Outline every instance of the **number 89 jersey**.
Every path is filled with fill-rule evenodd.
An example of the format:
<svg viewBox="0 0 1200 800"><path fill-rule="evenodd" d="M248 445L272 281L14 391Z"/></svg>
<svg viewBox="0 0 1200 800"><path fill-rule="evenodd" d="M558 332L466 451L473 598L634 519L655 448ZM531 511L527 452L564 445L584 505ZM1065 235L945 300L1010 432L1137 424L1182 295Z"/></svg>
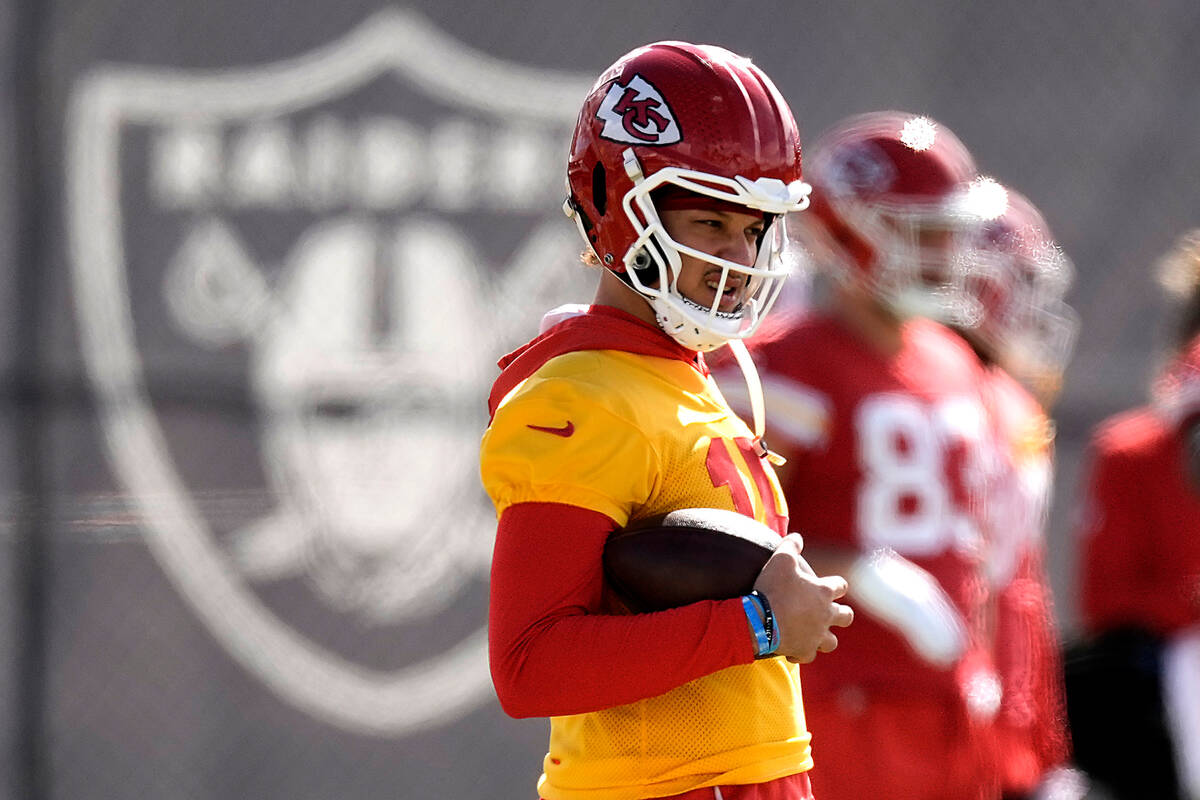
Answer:
<svg viewBox="0 0 1200 800"><path fill-rule="evenodd" d="M886 546L928 571L941 584L978 640L987 593L980 568L986 530L983 494L994 464L987 416L980 395L982 368L976 356L956 334L933 322L913 319L904 325L900 350L888 357L871 348L836 321L818 316L792 322L788 330L757 342L753 352L763 374L770 445L789 459L780 473L793 529L803 533L808 547L833 546L864 552ZM923 692L933 680L952 690L953 684L918 658L901 637L863 613L834 653L819 658L805 674L810 695L847 686L848 679L865 688L893 689L918 684Z"/></svg>

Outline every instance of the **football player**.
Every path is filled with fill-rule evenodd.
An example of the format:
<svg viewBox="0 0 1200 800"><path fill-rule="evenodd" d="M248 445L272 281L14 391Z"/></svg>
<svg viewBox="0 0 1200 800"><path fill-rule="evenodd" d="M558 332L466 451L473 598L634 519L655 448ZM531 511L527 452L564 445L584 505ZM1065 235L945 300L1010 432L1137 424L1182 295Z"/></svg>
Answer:
<svg viewBox="0 0 1200 800"><path fill-rule="evenodd" d="M797 218L797 233L814 270L814 310L758 338L752 350L762 371L772 445L788 460L780 474L794 526L806 537L806 555L819 574L845 574L859 619L836 653L819 659L805 671L805 695L814 738L814 791L824 800L894 797L921 800L993 797L996 787L987 734L999 702L999 682L986 641L982 497L988 459L988 423L980 394L980 364L963 340L938 321L961 322L970 309L961 267L982 218L969 207L967 188L977 172L972 156L952 132L927 116L891 111L859 115L838 123L810 149L805 174L813 187L811 208Z"/></svg>
<svg viewBox="0 0 1200 800"><path fill-rule="evenodd" d="M1183 302L1171 360L1155 383L1152 402L1104 420L1091 434L1084 512L1079 525L1082 626L1089 638L1069 672L1071 718L1078 762L1120 797L1200 798L1200 494L1195 445L1200 417L1200 231L1192 231L1163 261L1163 281ZM1116 729L1125 731L1117 743L1103 733Z"/></svg>
<svg viewBox="0 0 1200 800"><path fill-rule="evenodd" d="M836 602L846 590L841 577L817 578L800 555L801 539L788 533L786 505L761 439L730 410L708 373L702 354L752 334L767 313L784 278L787 216L807 205L808 186L801 180L800 141L791 110L766 75L748 60L719 47L662 41L634 50L601 74L582 107L570 150L566 212L577 223L600 281L591 307L554 310L541 335L507 357L488 401L492 417L481 446L481 476L499 517L492 567L489 636L491 669L500 704L514 717L550 716L550 742L537 792L551 800L647 798L808 798L811 758L797 666L838 645L830 627L850 624L851 610ZM619 614L607 601L601 557L608 534L634 520L689 506L735 510L772 527L783 539L749 595L646 614Z"/></svg>
<svg viewBox="0 0 1200 800"><path fill-rule="evenodd" d="M1082 779L1068 773L1069 743L1060 648L1049 581L1045 569L1045 527L1053 475L1053 424L1048 416L1048 404L1057 393L1078 327L1075 315L1064 300L1074 268L1053 239L1043 216L1023 195L986 177L972 183L973 206L987 219L972 250L965 282L976 307L969 312L970 323L956 328L976 352L983 368L985 401L994 429L997 458L986 500L989 511L987 572L993 597L992 640L1003 695L995 723L1003 797L1030 798L1040 788Z"/></svg>

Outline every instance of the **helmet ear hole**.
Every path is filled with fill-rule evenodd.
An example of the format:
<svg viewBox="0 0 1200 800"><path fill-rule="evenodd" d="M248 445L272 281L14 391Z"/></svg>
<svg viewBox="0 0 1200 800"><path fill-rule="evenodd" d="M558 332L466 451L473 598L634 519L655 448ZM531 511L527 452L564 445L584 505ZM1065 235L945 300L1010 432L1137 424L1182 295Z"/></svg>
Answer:
<svg viewBox="0 0 1200 800"><path fill-rule="evenodd" d="M593 205L600 216L604 216L606 212L607 197L606 176L605 167L598 160L592 172L592 195Z"/></svg>
<svg viewBox="0 0 1200 800"><path fill-rule="evenodd" d="M643 286L653 286L658 283L660 275L648 249L649 246L655 246L655 242L647 242L647 247L640 248L632 257L629 269ZM666 256L662 256L664 263Z"/></svg>

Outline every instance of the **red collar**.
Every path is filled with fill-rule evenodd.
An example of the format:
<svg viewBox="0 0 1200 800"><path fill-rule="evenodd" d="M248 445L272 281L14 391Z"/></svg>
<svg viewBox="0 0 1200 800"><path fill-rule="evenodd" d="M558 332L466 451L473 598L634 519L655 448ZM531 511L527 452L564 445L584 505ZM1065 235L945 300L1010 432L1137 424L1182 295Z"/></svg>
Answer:
<svg viewBox="0 0 1200 800"><path fill-rule="evenodd" d="M591 305L586 313L566 319L521 347L502 357L497 363L502 371L493 386L488 398L489 416L493 415L499 403L517 384L526 379L552 358L571 352L590 350L613 350L684 361L708 376L708 369L701 354L680 345L655 326L616 308L602 305Z"/></svg>

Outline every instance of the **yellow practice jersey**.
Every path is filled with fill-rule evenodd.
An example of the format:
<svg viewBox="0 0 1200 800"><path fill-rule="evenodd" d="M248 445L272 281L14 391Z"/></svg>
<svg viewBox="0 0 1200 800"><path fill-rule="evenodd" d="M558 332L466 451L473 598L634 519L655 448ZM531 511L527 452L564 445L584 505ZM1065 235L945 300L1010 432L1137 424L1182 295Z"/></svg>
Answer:
<svg viewBox="0 0 1200 800"><path fill-rule="evenodd" d="M772 467L754 452L751 432L727 405L710 376L688 360L606 349L574 351L552 357L498 400L493 420L483 439L480 463L484 485L500 514L510 505L533 502L569 504L599 512L622 524L681 508L708 507L740 511L786 534L786 508ZM778 657L717 671L659 695L626 705L551 719L550 744L538 793L551 800L587 798L622 800L676 794L703 786L763 782L812 768L797 667Z"/></svg>

